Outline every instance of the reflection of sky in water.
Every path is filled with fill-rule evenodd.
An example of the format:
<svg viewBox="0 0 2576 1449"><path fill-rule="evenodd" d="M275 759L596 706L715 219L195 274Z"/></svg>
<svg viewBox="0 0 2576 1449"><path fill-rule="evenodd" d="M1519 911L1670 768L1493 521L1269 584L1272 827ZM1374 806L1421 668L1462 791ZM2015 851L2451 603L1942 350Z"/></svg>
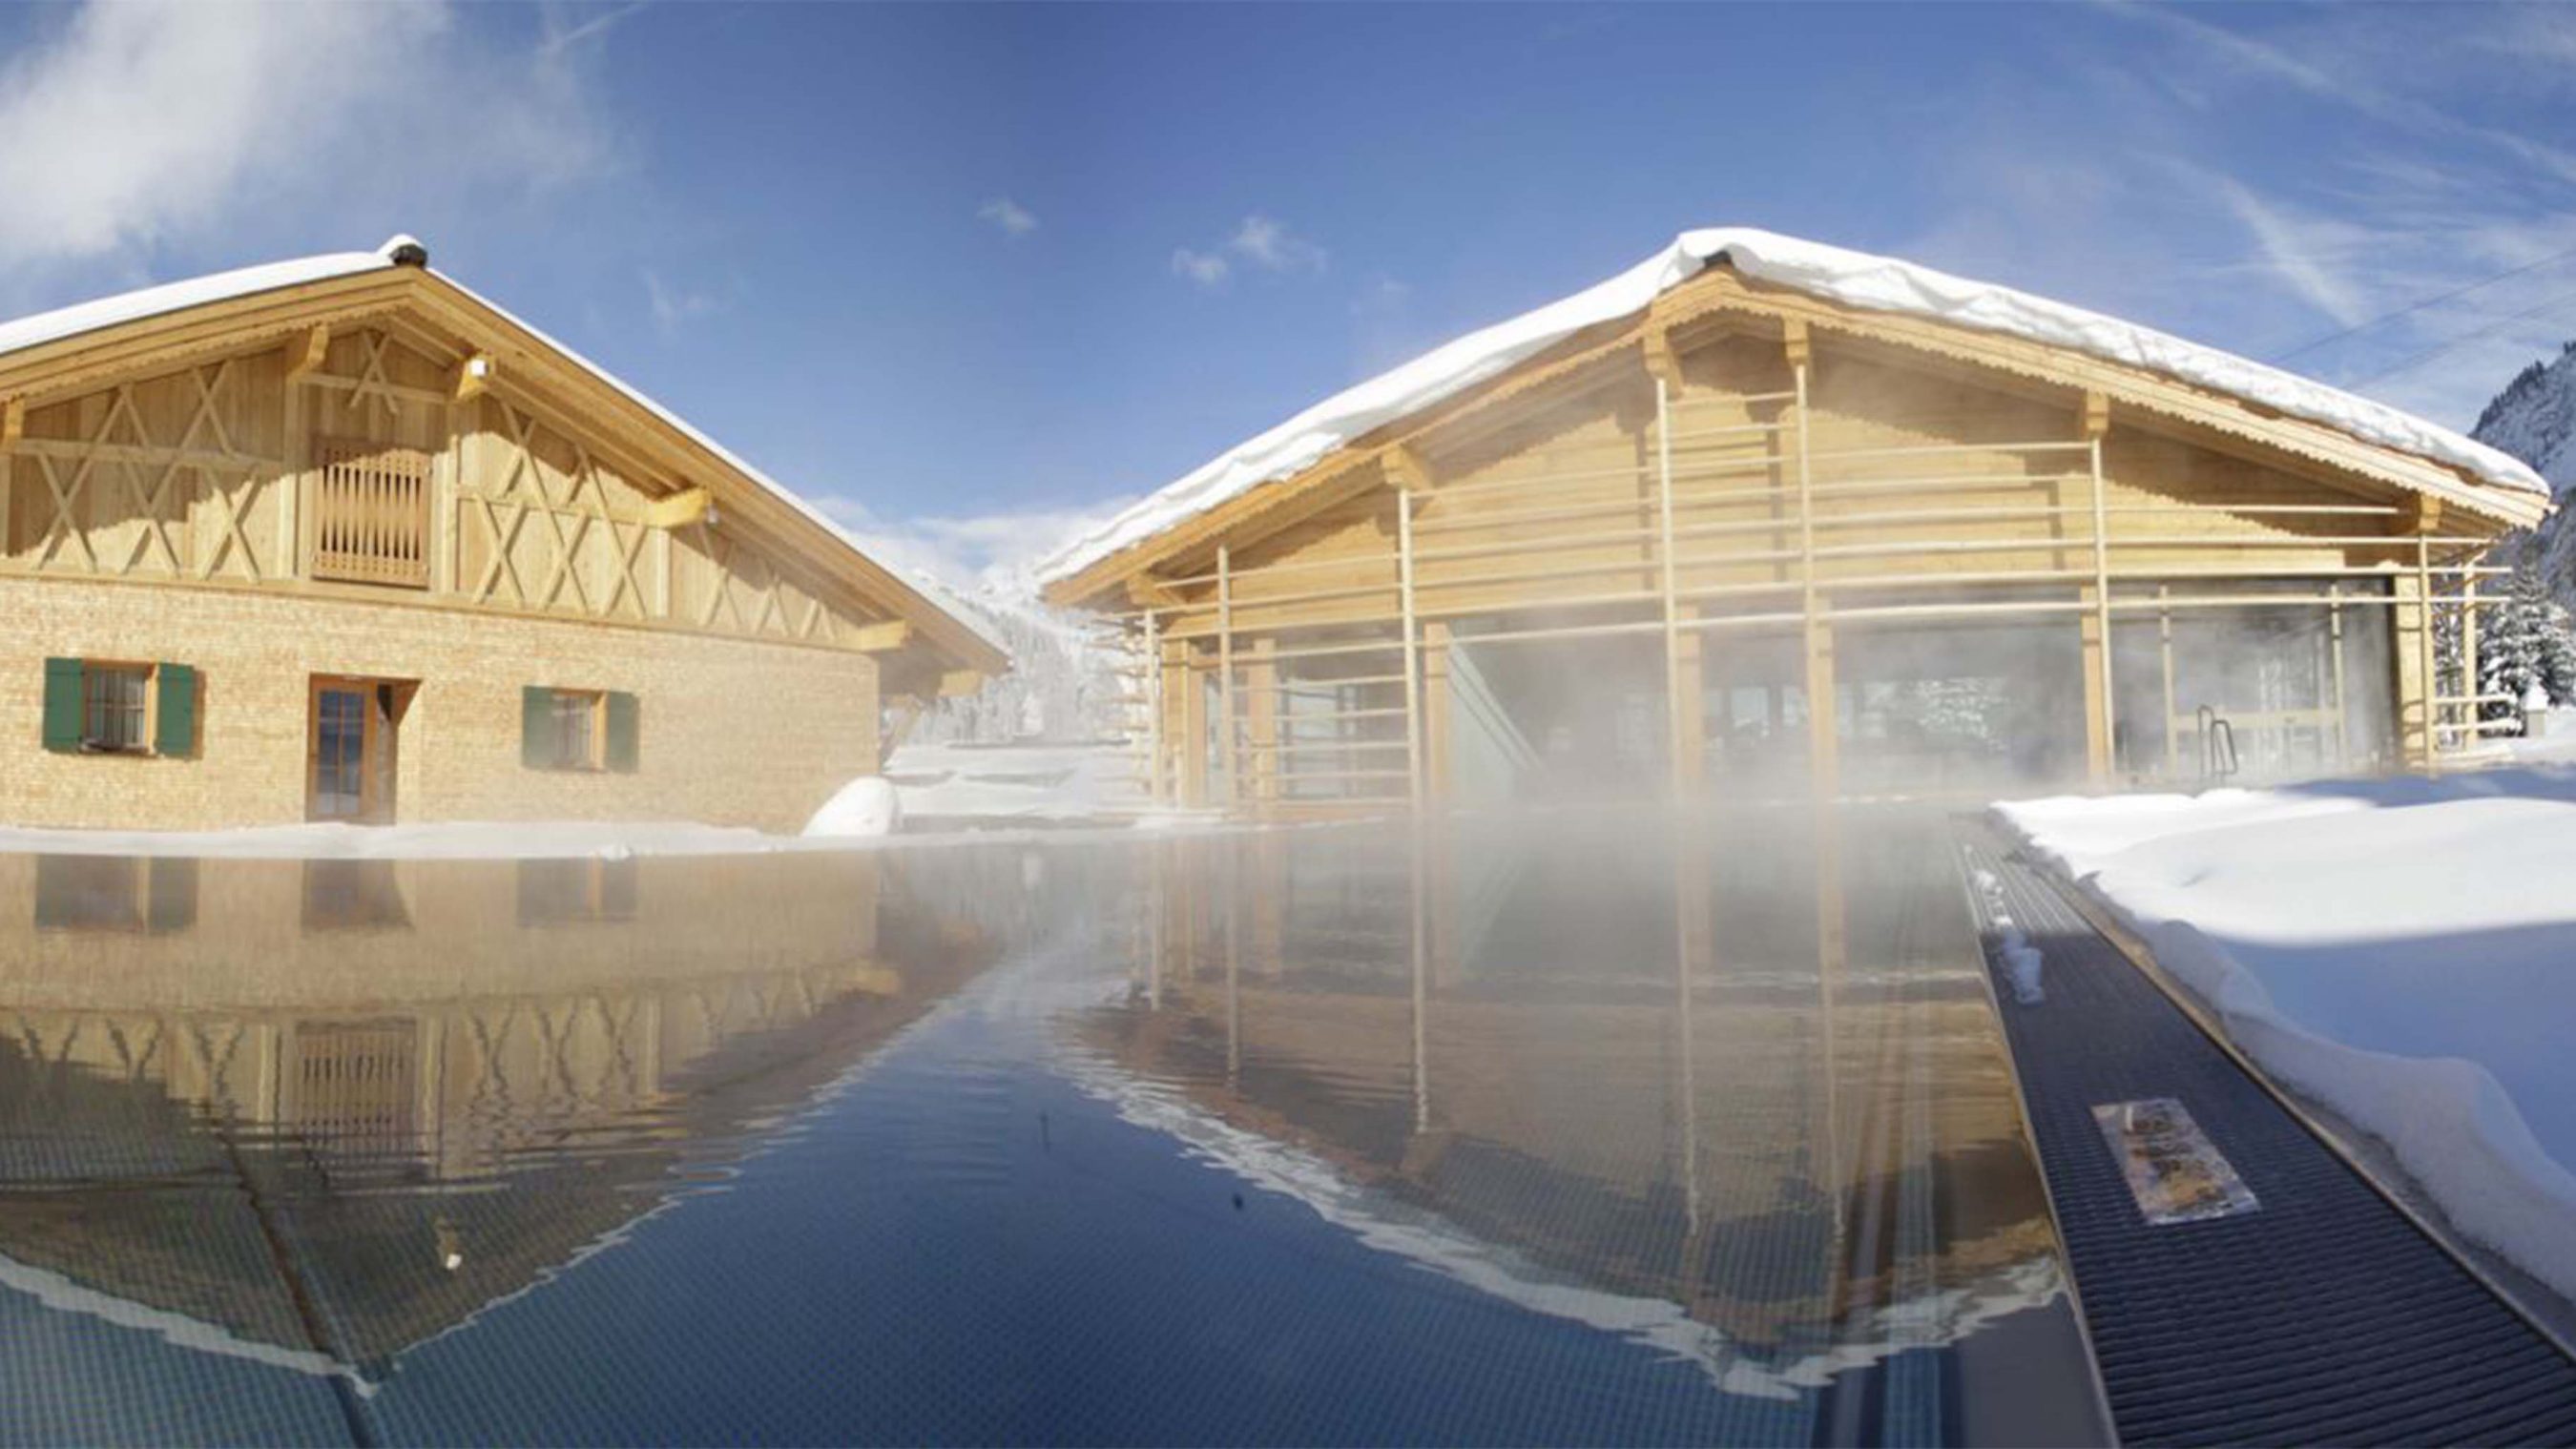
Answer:
<svg viewBox="0 0 2576 1449"><path fill-rule="evenodd" d="M1794 850L1675 857L1656 822L1633 819L1534 848L1412 851L1384 830L694 861L398 864L319 872L291 861L59 865L0 859L0 1377L0 1437L402 1440L1753 1440L2087 1434L2079 1354L1961 922L1846 910ZM1852 838L1845 866L1938 857ZM1957 915L1956 883L1921 868L1907 889ZM1983 1389L2007 1353L2023 1371L2014 1394ZM2062 1402L2028 1392L2055 1367L2071 1382Z"/></svg>

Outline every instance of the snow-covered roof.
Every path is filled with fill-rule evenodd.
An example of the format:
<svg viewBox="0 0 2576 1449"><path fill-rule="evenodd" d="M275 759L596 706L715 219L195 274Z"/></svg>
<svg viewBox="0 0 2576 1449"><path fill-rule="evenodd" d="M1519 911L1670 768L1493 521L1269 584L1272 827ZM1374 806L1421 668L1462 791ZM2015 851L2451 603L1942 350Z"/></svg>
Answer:
<svg viewBox="0 0 2576 1449"><path fill-rule="evenodd" d="M1209 461L1068 544L1037 566L1044 582L1067 578L1186 519L1268 483L1294 476L1356 438L1482 383L1586 328L1628 317L1721 258L1745 276L1861 309L1925 317L2057 346L2176 378L2344 432L2356 438L2462 470L2485 484L2548 497L2547 485L2529 467L2500 451L2409 413L2279 369L2142 326L1995 284L1969 280L1903 261L1741 226L1686 231L1660 252L1602 284L1457 339L1325 400Z"/></svg>
<svg viewBox="0 0 2576 1449"><path fill-rule="evenodd" d="M263 264L155 286L0 323L0 356L102 329L264 292L398 267L397 254L407 248L425 250L409 235L396 235L371 252L336 253ZM652 414L785 503L863 560L877 564L837 522L795 493L616 375L443 272L430 273ZM1008 653L1003 641L971 611L954 607L879 565L881 571L995 650Z"/></svg>

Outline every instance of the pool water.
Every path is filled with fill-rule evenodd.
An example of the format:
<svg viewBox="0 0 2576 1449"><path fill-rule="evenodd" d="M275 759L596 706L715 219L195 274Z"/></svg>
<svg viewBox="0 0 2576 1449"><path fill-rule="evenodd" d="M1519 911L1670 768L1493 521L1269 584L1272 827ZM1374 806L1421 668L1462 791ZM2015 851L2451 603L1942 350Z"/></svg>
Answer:
<svg viewBox="0 0 2576 1449"><path fill-rule="evenodd" d="M2076 1442L2105 1434L1942 823L1935 817L1565 815L1529 821L1079 837L707 859L359 863L0 856L0 1439L256 1442Z"/></svg>

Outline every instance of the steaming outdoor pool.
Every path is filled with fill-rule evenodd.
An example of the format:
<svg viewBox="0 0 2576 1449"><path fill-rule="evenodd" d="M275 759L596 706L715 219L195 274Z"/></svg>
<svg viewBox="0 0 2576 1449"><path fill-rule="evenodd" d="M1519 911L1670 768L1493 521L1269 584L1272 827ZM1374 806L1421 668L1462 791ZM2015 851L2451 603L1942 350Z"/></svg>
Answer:
<svg viewBox="0 0 2576 1449"><path fill-rule="evenodd" d="M1361 827L687 859L388 863L0 856L0 1439L241 1441L2078 1442L2106 1434L1942 822L1908 815L1765 816L1702 835L1654 815L1570 814L1518 832Z"/></svg>

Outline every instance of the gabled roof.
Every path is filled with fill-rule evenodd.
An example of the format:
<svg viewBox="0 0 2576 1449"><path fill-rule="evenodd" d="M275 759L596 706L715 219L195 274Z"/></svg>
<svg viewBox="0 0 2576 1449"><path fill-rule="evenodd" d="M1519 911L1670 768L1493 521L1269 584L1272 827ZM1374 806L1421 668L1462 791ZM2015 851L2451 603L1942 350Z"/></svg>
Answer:
<svg viewBox="0 0 2576 1449"><path fill-rule="evenodd" d="M1297 476L1352 442L1510 371L1580 332L1643 314L1657 298L1718 263L1749 279L1867 312L1917 317L2056 347L2219 393L2253 407L2327 427L2356 440L2452 470L2474 487L2502 491L2507 516L2538 518L2550 493L2540 477L2518 460L2428 420L2288 372L2089 310L1901 261L1749 228L1723 227L1686 231L1657 254L1601 284L1456 340L1325 400L1191 471L1064 547L1037 566L1042 583L1060 584L1176 525L1265 485Z"/></svg>
<svg viewBox="0 0 2576 1449"><path fill-rule="evenodd" d="M819 561L838 565L866 580L869 593L887 598L897 614L916 625L959 665L990 675L1008 667L1006 645L970 611L952 607L931 588L903 578L868 556L837 523L800 496L612 373L449 276L428 268L425 249L410 236L396 235L374 251L334 253L258 265L155 286L0 323L0 378L19 355L53 344L255 296L375 274L403 272L430 279L515 330L677 435L748 485L782 504L826 542Z"/></svg>

